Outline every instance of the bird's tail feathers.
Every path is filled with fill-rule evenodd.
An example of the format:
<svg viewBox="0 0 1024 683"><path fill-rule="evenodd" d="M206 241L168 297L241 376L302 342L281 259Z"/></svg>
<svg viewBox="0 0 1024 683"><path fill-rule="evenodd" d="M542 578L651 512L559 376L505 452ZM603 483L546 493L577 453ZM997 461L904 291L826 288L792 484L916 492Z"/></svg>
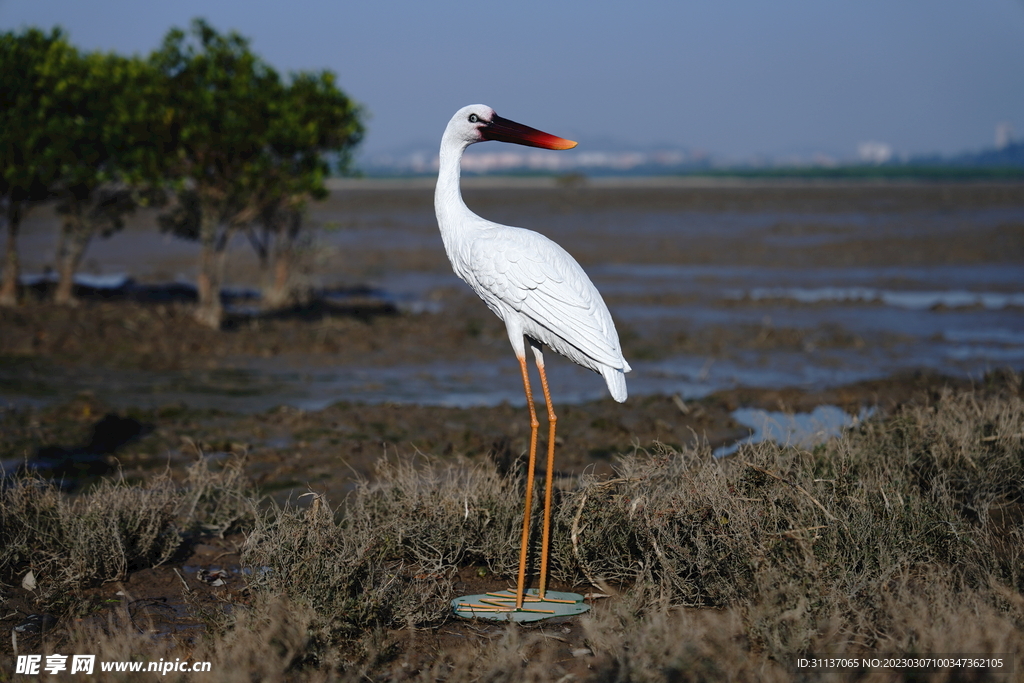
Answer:
<svg viewBox="0 0 1024 683"><path fill-rule="evenodd" d="M601 367L601 373L605 380L610 393L614 400L621 403L625 401L627 397L627 389L625 376L623 370L606 366Z"/></svg>

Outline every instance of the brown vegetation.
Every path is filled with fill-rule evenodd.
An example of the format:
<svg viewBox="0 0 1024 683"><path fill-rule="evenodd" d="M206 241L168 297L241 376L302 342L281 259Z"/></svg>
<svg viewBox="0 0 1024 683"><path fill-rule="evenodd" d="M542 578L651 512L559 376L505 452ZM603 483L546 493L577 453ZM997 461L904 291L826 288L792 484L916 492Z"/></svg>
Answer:
<svg viewBox="0 0 1024 683"><path fill-rule="evenodd" d="M1019 672L1024 632L1024 514L1024 405L1019 376L1005 376L975 390L925 395L809 452L768 443L745 447L730 459L714 460L707 445L641 450L620 457L614 476L584 476L557 496L554 577L560 584L614 594L573 622L530 629L455 622L447 613L450 598L480 586L505 584L515 565L520 470L502 473L490 462L419 460L381 463L373 480L363 481L337 510L320 496L306 497L304 506L250 503L236 463L214 473L202 460L179 486L162 477L141 486L112 481L71 501L38 479L16 479L0 499L3 578L12 583L34 568L37 606L68 615L32 652L95 652L100 660L178 658L211 661L218 680L561 680L776 680L893 680L894 672L879 669L815 670L798 668L798 657L965 654L1008 657ZM248 533L240 559L247 572L246 587L205 604L192 588L183 591L204 631L163 638L141 633L124 608L105 609L77 626L69 617L84 610L74 598L98 582L123 579L127 570L158 563L197 530L229 531L237 527ZM1003 672L978 669L905 672L916 680L1010 680Z"/></svg>

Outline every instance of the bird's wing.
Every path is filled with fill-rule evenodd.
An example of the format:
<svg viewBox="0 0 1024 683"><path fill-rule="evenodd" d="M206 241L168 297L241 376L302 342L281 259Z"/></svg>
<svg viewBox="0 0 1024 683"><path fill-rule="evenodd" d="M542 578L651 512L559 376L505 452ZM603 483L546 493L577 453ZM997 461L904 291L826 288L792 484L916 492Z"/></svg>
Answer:
<svg viewBox="0 0 1024 683"><path fill-rule="evenodd" d="M537 340L568 356L566 345L601 363L620 368L624 363L613 322L605 304L596 288L576 261L556 243L537 233L508 227L474 239L471 253L474 275L480 288L530 320L554 337Z"/></svg>

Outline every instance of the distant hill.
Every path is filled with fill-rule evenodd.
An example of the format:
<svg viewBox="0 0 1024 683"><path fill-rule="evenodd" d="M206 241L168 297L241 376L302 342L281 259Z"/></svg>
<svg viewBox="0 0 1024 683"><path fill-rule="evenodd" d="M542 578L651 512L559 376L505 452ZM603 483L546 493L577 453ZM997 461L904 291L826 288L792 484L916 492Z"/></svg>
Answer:
<svg viewBox="0 0 1024 683"><path fill-rule="evenodd" d="M469 175L566 175L604 176L613 175L644 176L678 175L765 178L846 178L999 179L1024 179L1024 142L1013 142L1005 146L950 156L930 155L896 158L880 163L857 161L841 162L822 156L827 162L781 162L763 158L744 163L721 163L704 153L676 148L633 150L552 152L511 146L485 151L472 149L463 159L463 173ZM395 154L370 157L360 163L361 170L368 176L429 176L437 173L437 154L424 149Z"/></svg>
<svg viewBox="0 0 1024 683"><path fill-rule="evenodd" d="M1000 167L1009 168L1013 167L1024 168L1024 141L1009 144L999 149L990 149L972 153L966 153L950 158L947 163L959 166L982 167Z"/></svg>

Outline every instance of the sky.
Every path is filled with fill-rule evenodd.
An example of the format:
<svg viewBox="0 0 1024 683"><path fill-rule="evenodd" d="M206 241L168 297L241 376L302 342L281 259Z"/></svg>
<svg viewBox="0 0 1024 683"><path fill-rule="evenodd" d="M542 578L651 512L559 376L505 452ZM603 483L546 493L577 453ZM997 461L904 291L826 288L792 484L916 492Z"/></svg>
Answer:
<svg viewBox="0 0 1024 683"><path fill-rule="evenodd" d="M220 31L234 30L251 39L252 49L281 72L326 68L337 72L340 86L369 112L364 155L436 147L449 117L463 105L484 102L508 118L578 141L582 150L621 146L686 148L728 159L825 154L851 159L862 142L882 142L899 154L956 153L994 146L996 124L1010 123L1018 140L1024 138L1024 0L693 0L689 1L519 0L502 3L466 0L344 2L337 0L293 0L273 3L203 0L152 3L129 0L0 0L0 30L61 25L78 48L145 54L157 47L167 30L202 15Z"/></svg>

